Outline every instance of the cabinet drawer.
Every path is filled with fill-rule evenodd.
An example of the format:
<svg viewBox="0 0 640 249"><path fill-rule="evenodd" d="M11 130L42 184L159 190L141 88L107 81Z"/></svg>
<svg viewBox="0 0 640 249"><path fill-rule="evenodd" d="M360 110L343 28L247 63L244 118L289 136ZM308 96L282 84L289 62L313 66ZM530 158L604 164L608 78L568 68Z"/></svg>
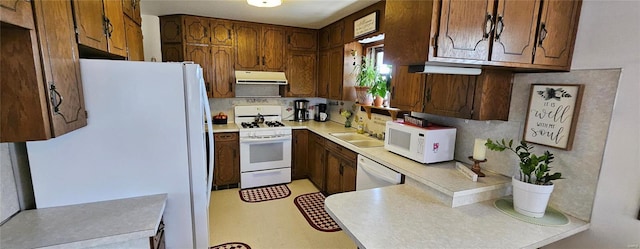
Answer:
<svg viewBox="0 0 640 249"><path fill-rule="evenodd" d="M350 161L355 161L357 156L358 155L354 152L340 145L333 142L327 140L325 144L325 146L328 150L336 153L341 156Z"/></svg>
<svg viewBox="0 0 640 249"><path fill-rule="evenodd" d="M215 142L224 141L233 141L238 139L238 133L217 133L219 134L214 134L214 140Z"/></svg>

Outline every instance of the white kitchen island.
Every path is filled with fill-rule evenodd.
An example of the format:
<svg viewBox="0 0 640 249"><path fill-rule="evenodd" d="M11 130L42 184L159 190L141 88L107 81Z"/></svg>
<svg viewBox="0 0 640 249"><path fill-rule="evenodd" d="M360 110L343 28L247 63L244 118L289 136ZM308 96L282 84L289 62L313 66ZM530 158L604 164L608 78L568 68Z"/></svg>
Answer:
<svg viewBox="0 0 640 249"><path fill-rule="evenodd" d="M451 208L421 189L404 184L375 189L331 195L325 201L325 208L331 216L357 244L360 249L369 248L537 248L588 229L588 223L567 215L570 221L566 226L542 226L524 222L507 215L495 208L492 200Z"/></svg>

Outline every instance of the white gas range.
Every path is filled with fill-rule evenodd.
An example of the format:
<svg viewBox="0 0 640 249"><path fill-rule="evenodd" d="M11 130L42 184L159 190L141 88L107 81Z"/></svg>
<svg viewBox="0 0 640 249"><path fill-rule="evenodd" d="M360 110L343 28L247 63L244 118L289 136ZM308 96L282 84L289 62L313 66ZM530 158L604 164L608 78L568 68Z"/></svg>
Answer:
<svg viewBox="0 0 640 249"><path fill-rule="evenodd" d="M241 177L240 188L243 189L285 183L291 182L291 150L292 132L291 128L282 123L281 115L282 111L282 106L235 106L235 122L239 129L240 155L240 165Z"/></svg>

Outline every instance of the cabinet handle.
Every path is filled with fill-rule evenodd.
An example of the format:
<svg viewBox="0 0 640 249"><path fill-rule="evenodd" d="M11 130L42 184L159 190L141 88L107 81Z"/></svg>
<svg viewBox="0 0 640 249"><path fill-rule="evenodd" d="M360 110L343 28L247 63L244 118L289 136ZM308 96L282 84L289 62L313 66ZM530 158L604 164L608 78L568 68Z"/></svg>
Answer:
<svg viewBox="0 0 640 249"><path fill-rule="evenodd" d="M428 104L431 100L431 88L430 86L427 90L427 97L426 95L427 102Z"/></svg>
<svg viewBox="0 0 640 249"><path fill-rule="evenodd" d="M257 56L256 59L256 64L259 65L260 65L260 56Z"/></svg>
<svg viewBox="0 0 640 249"><path fill-rule="evenodd" d="M136 6L136 4L137 0L132 0L131 3L133 9L135 10Z"/></svg>
<svg viewBox="0 0 640 249"><path fill-rule="evenodd" d="M231 37L231 30L228 30L228 38L230 41Z"/></svg>
<svg viewBox="0 0 640 249"><path fill-rule="evenodd" d="M343 165L344 164L340 163L339 171L340 175L344 175L343 174L344 169L343 171Z"/></svg>
<svg viewBox="0 0 640 249"><path fill-rule="evenodd" d="M493 16L489 13L487 13L485 25L485 32L483 38L485 39L489 38L490 33L493 31L494 27Z"/></svg>
<svg viewBox="0 0 640 249"><path fill-rule="evenodd" d="M290 44L291 44L291 40L290 36L287 36L287 43Z"/></svg>
<svg viewBox="0 0 640 249"><path fill-rule="evenodd" d="M59 92L57 91L55 86L53 82L50 82L50 96L51 102L53 106L53 109L55 113L59 113L59 107L63 102L63 98Z"/></svg>
<svg viewBox="0 0 640 249"><path fill-rule="evenodd" d="M497 20L497 31L495 36L495 40L497 41L500 39L502 32L503 34L504 26L504 18L500 15L498 15Z"/></svg>
<svg viewBox="0 0 640 249"><path fill-rule="evenodd" d="M262 65L265 65L266 63L265 56L262 56Z"/></svg>
<svg viewBox="0 0 640 249"><path fill-rule="evenodd" d="M208 29L206 28L204 28L204 35L205 37L208 36Z"/></svg>
<svg viewBox="0 0 640 249"><path fill-rule="evenodd" d="M229 91L232 92L233 92L233 86L232 82L227 83L229 84Z"/></svg>
<svg viewBox="0 0 640 249"><path fill-rule="evenodd" d="M395 97L395 86L392 86L391 91L391 99L394 99Z"/></svg>
<svg viewBox="0 0 640 249"><path fill-rule="evenodd" d="M548 33L546 28L546 24L544 22L539 25L541 25L539 39L539 46L541 47Z"/></svg>
<svg viewBox="0 0 640 249"><path fill-rule="evenodd" d="M104 22L105 30L105 34L109 39L112 35L112 33L114 29L113 25L110 21L105 15L104 18Z"/></svg>

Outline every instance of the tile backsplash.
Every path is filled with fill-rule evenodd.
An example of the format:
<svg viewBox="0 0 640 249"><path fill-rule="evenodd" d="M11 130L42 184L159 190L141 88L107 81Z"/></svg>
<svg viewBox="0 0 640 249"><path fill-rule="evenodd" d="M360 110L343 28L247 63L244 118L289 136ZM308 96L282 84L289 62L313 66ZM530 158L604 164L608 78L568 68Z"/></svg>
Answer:
<svg viewBox="0 0 640 249"><path fill-rule="evenodd" d="M234 106L241 105L245 106L250 105L277 105L282 107L282 120L293 120L294 111L293 110L293 101L301 99L309 100L310 114L313 113L313 106L320 103L326 103L325 98L210 98L209 101L211 111L213 115L223 112L228 115L228 122L233 122L235 115L234 110Z"/></svg>

